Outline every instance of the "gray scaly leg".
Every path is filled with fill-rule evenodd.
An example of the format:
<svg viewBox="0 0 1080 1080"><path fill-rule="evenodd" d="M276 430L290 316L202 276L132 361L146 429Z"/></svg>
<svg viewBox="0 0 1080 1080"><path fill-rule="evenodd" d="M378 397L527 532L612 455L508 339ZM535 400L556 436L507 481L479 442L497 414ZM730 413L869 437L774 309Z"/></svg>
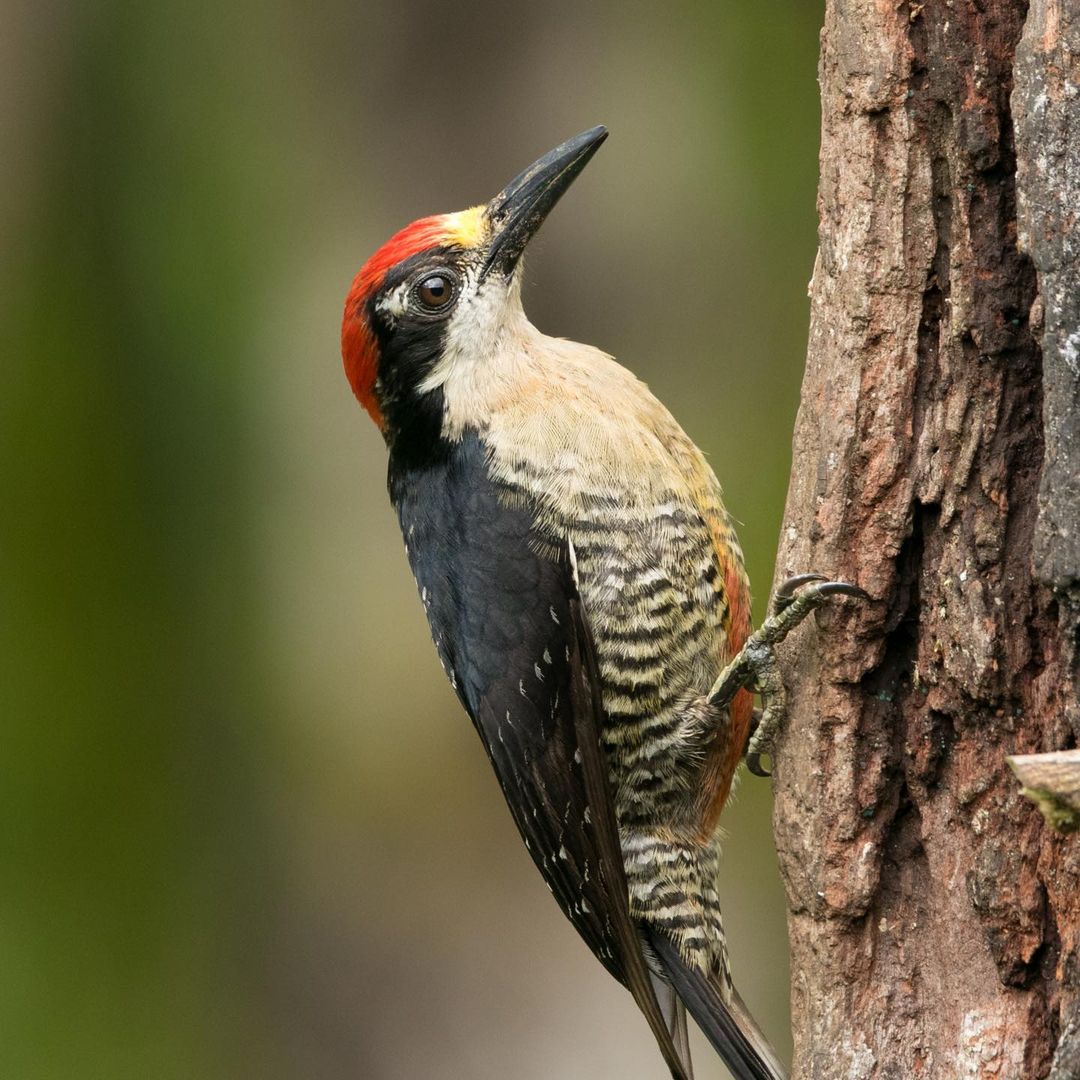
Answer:
<svg viewBox="0 0 1080 1080"><path fill-rule="evenodd" d="M721 708L728 705L740 689L746 688L762 696L763 707L746 752L747 767L757 776L771 775L761 766L761 757L769 752L786 713L786 694L774 650L811 612L834 596L848 596L865 600L871 599L864 590L848 583L828 580L824 575L809 573L790 578L777 589L770 604L769 613L762 625L748 637L739 653L723 670L708 694L709 704Z"/></svg>

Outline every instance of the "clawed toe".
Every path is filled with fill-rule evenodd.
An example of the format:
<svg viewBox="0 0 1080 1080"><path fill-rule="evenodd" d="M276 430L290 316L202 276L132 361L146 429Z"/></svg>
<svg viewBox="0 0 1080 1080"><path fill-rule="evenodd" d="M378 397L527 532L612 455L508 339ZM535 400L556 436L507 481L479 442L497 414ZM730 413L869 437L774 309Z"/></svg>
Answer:
<svg viewBox="0 0 1080 1080"><path fill-rule="evenodd" d="M790 577L779 586L775 592L770 605L770 610L774 613L781 611L791 603L799 589L813 582L824 582L828 580L826 576L818 573L805 573Z"/></svg>
<svg viewBox="0 0 1080 1080"><path fill-rule="evenodd" d="M772 776L771 771L762 765L762 759L765 755L765 752L748 751L745 756L745 761L748 771L757 777L768 778Z"/></svg>
<svg viewBox="0 0 1080 1080"><path fill-rule="evenodd" d="M791 577L782 583L777 589L770 604L770 614L779 614L788 608L797 600L803 605L809 608L815 607L831 596L842 595L864 600L871 600L869 594L858 586L842 581L831 581L824 575L816 573L806 573Z"/></svg>
<svg viewBox="0 0 1080 1080"><path fill-rule="evenodd" d="M869 594L858 586L842 581L831 581L823 574L807 573L790 578L780 585L771 601L769 617L747 642L738 659L746 658L745 665L730 664L714 687L712 699L717 704L729 702L737 685L747 685L761 695L765 707L748 741L745 757L748 770L756 776L767 777L772 773L762 763L762 757L771 756L771 747L785 716L785 697L783 684L773 649L813 611L832 597L845 596L860 600L871 600Z"/></svg>
<svg viewBox="0 0 1080 1080"><path fill-rule="evenodd" d="M838 581L827 581L820 585L814 587L814 591L819 595L825 597L833 595L844 595L867 601L871 600L870 594L860 587L846 582Z"/></svg>

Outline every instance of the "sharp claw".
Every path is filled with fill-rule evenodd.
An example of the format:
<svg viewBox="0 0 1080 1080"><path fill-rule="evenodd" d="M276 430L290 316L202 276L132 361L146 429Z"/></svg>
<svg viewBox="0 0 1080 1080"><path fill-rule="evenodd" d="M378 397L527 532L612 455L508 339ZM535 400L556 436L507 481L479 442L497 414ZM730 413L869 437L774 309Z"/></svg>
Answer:
<svg viewBox="0 0 1080 1080"><path fill-rule="evenodd" d="M871 600L870 595L860 587L849 583L837 581L825 581L824 583L815 587L815 591L821 596L843 595L867 601Z"/></svg>
<svg viewBox="0 0 1080 1080"><path fill-rule="evenodd" d="M829 581L825 575L808 573L791 577L778 588L771 602L771 610L778 614L786 609L796 600L802 589L809 586L803 595L813 606L831 596L840 595L868 601L872 599L866 591L855 585L840 581Z"/></svg>
<svg viewBox="0 0 1080 1080"><path fill-rule="evenodd" d="M779 586L773 596L770 606L771 610L778 613L788 607L795 597L796 592L804 586L813 582L826 581L825 575L814 573L806 573L790 577Z"/></svg>
<svg viewBox="0 0 1080 1080"><path fill-rule="evenodd" d="M771 702L759 722L769 724L768 732L761 732L756 723L749 739L745 759L748 770L757 777L771 777L773 772L762 765L762 757L772 755L767 751L749 749L751 744L767 745L783 714L783 686L779 679L772 651L794 627L832 596L844 596L866 601L873 599L861 587L842 581L831 581L823 574L808 573L790 577L778 587L771 601L769 618L754 634L756 652L750 657L748 642L737 658L721 673L709 694L709 700L713 705L728 704L737 685L747 685ZM771 703L772 695L779 695L780 719Z"/></svg>
<svg viewBox="0 0 1080 1080"><path fill-rule="evenodd" d="M764 778L772 777L772 772L764 768L761 763L762 753L758 752L749 752L745 758L748 769L753 775Z"/></svg>
<svg viewBox="0 0 1080 1080"><path fill-rule="evenodd" d="M801 587L813 581L824 581L828 580L826 576L818 573L805 573L790 577L780 585L776 591L776 597L790 597Z"/></svg>

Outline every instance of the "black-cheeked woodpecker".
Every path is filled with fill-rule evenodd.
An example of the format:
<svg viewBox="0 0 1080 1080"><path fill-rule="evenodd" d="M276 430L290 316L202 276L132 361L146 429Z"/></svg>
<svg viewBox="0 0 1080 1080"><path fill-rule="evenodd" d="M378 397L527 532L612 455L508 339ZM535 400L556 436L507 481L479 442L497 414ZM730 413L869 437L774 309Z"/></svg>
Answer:
<svg viewBox="0 0 1080 1080"><path fill-rule="evenodd" d="M716 825L750 735L755 690L767 704L751 757L756 760L780 718L782 691L771 647L828 595L861 591L806 574L779 590L766 623L751 635L749 588L743 558L717 479L700 451L646 386L601 350L541 334L527 319L521 304L522 253L544 218L607 136L599 126L573 138L538 160L486 205L417 221L395 235L360 269L346 300L342 337L345 368L355 394L379 426L389 449L389 490L438 653L453 687L480 734L524 842L561 907L601 963L633 993L676 1080L692 1078L685 1014L688 1009L738 1080L774 1080L787 1074L733 989L716 887L720 854Z"/></svg>

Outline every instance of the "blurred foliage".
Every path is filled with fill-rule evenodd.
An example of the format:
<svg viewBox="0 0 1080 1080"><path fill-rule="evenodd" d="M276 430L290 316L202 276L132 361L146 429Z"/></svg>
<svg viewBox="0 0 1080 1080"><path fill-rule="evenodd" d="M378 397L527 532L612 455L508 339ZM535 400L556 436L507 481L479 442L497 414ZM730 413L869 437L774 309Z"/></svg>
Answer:
<svg viewBox="0 0 1080 1080"><path fill-rule="evenodd" d="M563 922L519 845L473 733L441 679L384 492L384 450L341 376L337 334L344 291L365 255L406 220L483 201L542 150L598 121L613 137L545 228L529 263L528 309L542 329L604 346L649 381L711 457L736 515L760 602L767 592L782 509L804 347L815 224L817 3L784 0L758 5L324 3L150 4L84 0L67 4L6 4L0 56L4 242L0 282L0 813L0 967L0 1076L50 1078L658 1077L662 1070L643 1022ZM782 897L768 831L768 785L748 781L724 821L731 835L722 886L738 981L784 1050L787 985ZM724 1075L702 1047L698 1078Z"/></svg>

